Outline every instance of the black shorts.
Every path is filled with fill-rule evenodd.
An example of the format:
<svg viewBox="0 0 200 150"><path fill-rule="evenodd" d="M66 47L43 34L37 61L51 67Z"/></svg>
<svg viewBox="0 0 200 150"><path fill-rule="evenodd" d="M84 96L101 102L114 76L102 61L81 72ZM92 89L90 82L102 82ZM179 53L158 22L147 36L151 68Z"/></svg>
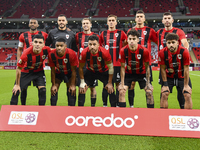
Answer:
<svg viewBox="0 0 200 150"><path fill-rule="evenodd" d="M172 93L173 88L175 85L177 89L177 91L178 89L181 94L184 87L184 78L178 79L171 78L167 78L168 88L169 86L170 93ZM191 88L192 90L192 86L190 78L189 79L189 83L188 84Z"/></svg>
<svg viewBox="0 0 200 150"><path fill-rule="evenodd" d="M138 82L141 90L142 89L146 86L146 74L129 74L125 73L125 75L124 84L129 87L131 86L132 81L136 82L137 80Z"/></svg>
<svg viewBox="0 0 200 150"><path fill-rule="evenodd" d="M84 79L86 84L90 87L92 87L96 79L97 81L97 79L100 80L104 85L105 86L108 82L109 76L108 71L102 73L96 72L98 73L95 73L87 69L86 70L86 71L84 75Z"/></svg>
<svg viewBox="0 0 200 150"><path fill-rule="evenodd" d="M80 79L79 72L79 68L77 68L76 72L77 70L76 75L76 86L80 86ZM95 80L93 84L94 85L89 86L92 87L98 86L98 80ZM83 71L85 75L87 69L86 69L84 66Z"/></svg>
<svg viewBox="0 0 200 150"><path fill-rule="evenodd" d="M31 82L32 80L34 84L34 85L38 87L39 86L46 86L46 78L44 72L45 71L38 71L40 72L35 72L27 73L21 72L20 85L21 89L26 89L29 85Z"/></svg>
<svg viewBox="0 0 200 150"><path fill-rule="evenodd" d="M60 80L61 82L64 81L64 83L68 83L71 77L71 73L67 74L67 75L63 73L58 74L57 72L56 74L56 78Z"/></svg>
<svg viewBox="0 0 200 150"><path fill-rule="evenodd" d="M113 82L116 83L121 81L120 73L121 69L121 67L119 66L115 66L114 69L113 78Z"/></svg>

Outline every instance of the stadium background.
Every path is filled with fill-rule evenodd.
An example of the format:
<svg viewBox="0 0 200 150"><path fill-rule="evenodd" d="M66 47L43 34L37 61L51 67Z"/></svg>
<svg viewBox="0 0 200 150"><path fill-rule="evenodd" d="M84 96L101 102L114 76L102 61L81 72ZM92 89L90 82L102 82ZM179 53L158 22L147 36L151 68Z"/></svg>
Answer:
<svg viewBox="0 0 200 150"><path fill-rule="evenodd" d="M92 21L92 31L99 34L102 30L107 30L106 19L109 14L113 14L118 16L118 23L117 28L126 31L135 25L134 17L137 10L141 9L145 12L146 20L144 24L157 30L164 27L162 23L162 14L167 11L169 11L173 14L174 20L173 26L180 28L185 32L190 45L191 65L195 70L199 70L200 64L200 1L194 0L170 0L166 1L160 0L148 0L150 1L141 0L86 0L88 1L80 0L1 0L0 11L0 68L10 68L10 66L16 66L16 54L18 42L18 38L21 33L29 30L28 26L28 22L30 18L34 17L38 19L40 25L38 30L48 32L57 26L57 18L59 14L66 14L68 21L68 27L75 32L81 31L81 20L85 17L91 17ZM106 135L64 134L38 133L0 132L0 145L4 149L90 149L130 149L134 147L137 149L163 149L164 146L167 149L195 149L200 146L199 139L164 138L154 137L120 136ZM0 70L0 74L1 100L0 105L8 105L10 100L12 87L14 82L15 74L15 70ZM200 74L199 72L192 72L190 77L192 78L193 84L193 94L192 96L195 110L200 108L198 100L200 95L198 89L198 81ZM28 90L27 105L37 105L37 98L33 98L37 92L35 88L31 87ZM157 66L156 45L153 44L152 48L152 59L153 65ZM145 102L144 92L135 99L144 99L141 103L136 101L136 107L146 107ZM159 97L160 87L156 87L155 98L156 108L159 108ZM170 103L172 108L178 108L178 104L176 101L176 92L170 97L175 101ZM47 75L48 86L50 87L50 72L46 71ZM157 84L157 72L154 70L154 84ZM57 104L66 106L66 100L61 101ZM98 98L102 96L99 93L97 99L98 105L102 105ZM60 91L65 91L65 86L62 84ZM60 94L60 99L66 99L65 97ZM49 105L49 96L47 96L47 105ZM22 140L20 144L17 138ZM86 106L90 105L88 100Z"/></svg>

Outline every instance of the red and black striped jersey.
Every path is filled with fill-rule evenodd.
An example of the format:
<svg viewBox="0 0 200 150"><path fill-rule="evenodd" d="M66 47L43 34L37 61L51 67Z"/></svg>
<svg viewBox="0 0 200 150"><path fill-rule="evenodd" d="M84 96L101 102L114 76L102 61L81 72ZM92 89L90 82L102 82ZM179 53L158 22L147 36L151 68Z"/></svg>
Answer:
<svg viewBox="0 0 200 150"><path fill-rule="evenodd" d="M119 60L121 63L125 63L126 65L125 69L125 73L132 74L145 74L146 72L145 68L145 64L143 63L151 61L150 60L149 56L149 52L148 49L138 44L138 47L136 51L134 51L130 50L128 45L124 47L120 50Z"/></svg>
<svg viewBox="0 0 200 150"><path fill-rule="evenodd" d="M99 47L98 52L96 54L92 54L89 49L88 47L83 50L81 54L79 59L79 63L87 63L86 66L87 69L94 72L99 72L101 73L107 71L109 69L107 65L106 66L106 62L110 62L111 60L111 56L108 51L104 48L100 46Z"/></svg>
<svg viewBox="0 0 200 150"><path fill-rule="evenodd" d="M57 75L58 74L62 73L67 74L71 73L71 66L77 66L78 64L78 59L75 52L72 49L66 48L65 53L62 57L58 56L56 50L57 49L53 49L50 53L48 57L49 62L49 66L51 67L55 67L56 71Z"/></svg>
<svg viewBox="0 0 200 150"><path fill-rule="evenodd" d="M178 35L179 37L179 44L181 47L181 41L182 39L186 39L185 33L181 29L173 27L172 29L168 31L166 30L164 29L166 28L160 29L157 31L158 43L158 51L159 51L165 47L166 47L166 40L165 38L168 33L174 33Z"/></svg>
<svg viewBox="0 0 200 150"><path fill-rule="evenodd" d="M142 27L144 28L139 28L135 27L134 29L138 31L140 34L139 41L138 45L139 44L148 49L149 51L149 55L151 61L151 58L151 41L155 42L156 44L157 40L157 35L154 29L146 26ZM127 32L127 33L132 29L134 28L130 28ZM148 62L151 64L151 62L152 61Z"/></svg>
<svg viewBox="0 0 200 150"><path fill-rule="evenodd" d="M100 36L100 40L102 43L100 44L104 46L107 51L108 49L111 56L113 64L113 66L121 66L121 65L118 59L119 57L119 52L120 50L123 46L123 41L127 40L127 37L124 31L116 29L117 30L112 31L106 30L108 31L102 31L102 32Z"/></svg>
<svg viewBox="0 0 200 150"><path fill-rule="evenodd" d="M30 47L31 46L32 46L33 37L38 34L42 34L44 37L44 42L45 42L48 35L48 34L42 31L38 31L34 33L30 33L29 31L22 33L19 38L19 42L23 43L23 50L24 50Z"/></svg>
<svg viewBox="0 0 200 150"><path fill-rule="evenodd" d="M190 59L189 51L185 48L181 46L180 45L175 53L171 53L169 49L166 47L164 48L158 53L159 57L158 63L161 65L165 65L166 67L166 69L167 77L172 78L184 78L184 65L190 65L189 57Z"/></svg>
<svg viewBox="0 0 200 150"><path fill-rule="evenodd" d="M50 52L52 50L49 47L45 46L43 47L41 52L39 54L35 54L33 51L33 46L30 47L24 51L19 60L17 64L18 67L22 67L23 69L20 71L28 73L29 72L38 72L42 70L43 70L43 62L46 58Z"/></svg>

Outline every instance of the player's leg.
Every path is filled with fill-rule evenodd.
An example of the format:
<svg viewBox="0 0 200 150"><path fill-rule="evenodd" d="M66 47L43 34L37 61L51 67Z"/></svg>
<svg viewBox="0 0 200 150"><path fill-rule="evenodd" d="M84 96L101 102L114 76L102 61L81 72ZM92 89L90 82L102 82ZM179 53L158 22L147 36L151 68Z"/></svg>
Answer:
<svg viewBox="0 0 200 150"><path fill-rule="evenodd" d="M55 86L57 87L57 91L56 94L53 94L52 92L54 91L51 91L51 97L50 100L51 106L56 106L57 104L58 96L58 92L60 85L62 81L62 79L61 81L58 77L56 78L55 79Z"/></svg>
<svg viewBox="0 0 200 150"><path fill-rule="evenodd" d="M102 93L103 107L107 107L107 105L108 93L106 89L104 88L103 87Z"/></svg>
<svg viewBox="0 0 200 150"><path fill-rule="evenodd" d="M90 93L91 97L91 106L94 107L95 107L96 101L96 95L97 93L95 87L98 86L98 80L95 80L93 84L90 88L91 94Z"/></svg>
<svg viewBox="0 0 200 150"><path fill-rule="evenodd" d="M153 91L149 91L146 93L146 96L148 100L147 100L147 108L154 108L154 97L153 97ZM148 67L150 68L150 82L152 86L152 81L153 81L153 74L152 74L152 69L151 66ZM150 96L152 96L150 97ZM151 100L150 99L151 99ZM150 101L149 100L150 100Z"/></svg>
<svg viewBox="0 0 200 150"><path fill-rule="evenodd" d="M120 82L116 82L115 84L116 88L116 105L118 108L119 104L119 93L118 89Z"/></svg>
<svg viewBox="0 0 200 150"><path fill-rule="evenodd" d="M27 92L27 88L25 89L21 89L20 100L21 98L21 105L26 105Z"/></svg>
<svg viewBox="0 0 200 150"><path fill-rule="evenodd" d="M65 77L70 80L69 81L68 83L67 80L64 80L66 84L67 88L67 92L68 102L68 106L75 106L76 102L76 93L75 95L71 93L73 92L71 91L69 91L69 87L70 87L72 83L71 79L71 75L69 75L65 76ZM75 90L74 88L75 92L76 90L76 86L74 85Z"/></svg>
<svg viewBox="0 0 200 150"><path fill-rule="evenodd" d="M134 90L135 86L135 82L133 82L132 81L131 86L128 90L128 99L130 107L133 108L134 106L134 100L135 94Z"/></svg>
<svg viewBox="0 0 200 150"><path fill-rule="evenodd" d="M118 87L121 81L120 73L121 69L121 67L120 66L116 66L114 67L113 82L115 83L116 91L116 106L118 106L119 100L119 94Z"/></svg>
<svg viewBox="0 0 200 150"><path fill-rule="evenodd" d="M126 102L125 98L126 92L128 88L128 86L125 86L125 89L120 89L119 92L119 107L126 107Z"/></svg>

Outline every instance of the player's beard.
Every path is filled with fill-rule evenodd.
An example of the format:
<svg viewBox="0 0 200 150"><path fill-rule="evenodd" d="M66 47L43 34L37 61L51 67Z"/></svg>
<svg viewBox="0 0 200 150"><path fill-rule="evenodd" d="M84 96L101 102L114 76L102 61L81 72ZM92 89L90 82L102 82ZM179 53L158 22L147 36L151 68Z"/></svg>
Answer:
<svg viewBox="0 0 200 150"><path fill-rule="evenodd" d="M38 28L30 28L31 31L34 31Z"/></svg>
<svg viewBox="0 0 200 150"><path fill-rule="evenodd" d="M165 22L165 27L170 27L171 25L171 23L167 22L166 24Z"/></svg>
<svg viewBox="0 0 200 150"><path fill-rule="evenodd" d="M59 25L60 30L61 29L63 29L67 26L63 24L64 26Z"/></svg>
<svg viewBox="0 0 200 150"><path fill-rule="evenodd" d="M171 51L172 53L176 51L176 47L170 47L169 51L170 49L170 53Z"/></svg>

